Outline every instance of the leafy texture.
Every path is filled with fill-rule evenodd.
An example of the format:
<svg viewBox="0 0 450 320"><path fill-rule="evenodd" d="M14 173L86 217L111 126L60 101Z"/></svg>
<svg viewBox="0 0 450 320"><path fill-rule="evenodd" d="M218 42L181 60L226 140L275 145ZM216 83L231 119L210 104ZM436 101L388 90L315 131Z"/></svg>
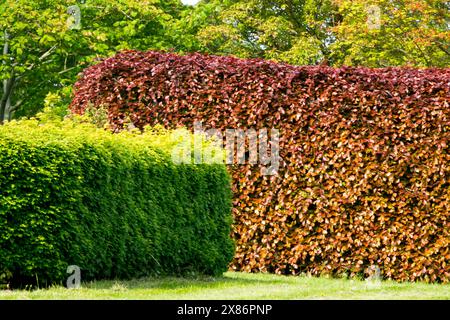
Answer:
<svg viewBox="0 0 450 320"><path fill-rule="evenodd" d="M183 56L154 52L125 51L86 70L76 86L75 97L71 106L73 112L82 113L90 105L105 107L114 130L120 131L129 120L139 127L149 124L161 124L169 128L184 126L191 128L195 120L203 120L204 128L278 128L280 132L280 152L282 162L277 176L262 176L258 165L229 166L233 176L234 206L234 236L237 242L237 251L231 267L236 270L287 273L309 272L313 274L363 273L369 265L378 265L384 277L400 280L448 281L450 276L450 219L450 167L449 163L450 69L383 68L375 69L356 67L333 68L322 66L297 67L256 59L249 60L194 54Z"/></svg>
<svg viewBox="0 0 450 320"><path fill-rule="evenodd" d="M394 1L386 0L333 0L343 21L331 28L336 40L330 47L330 60L337 65L361 65L373 67L382 67L403 65L432 67L450 67L450 22L449 18L450 2L439 0L418 1L414 0L398 0ZM374 28L373 24L379 25Z"/></svg>
<svg viewBox="0 0 450 320"><path fill-rule="evenodd" d="M150 132L143 134L124 133L117 135L82 124L77 126L71 122L55 125L42 125L35 121L10 123L0 128L0 279L13 285L58 283L67 278L66 269L68 265L78 265L81 269L82 280L138 277L153 274L176 275L190 273L217 275L225 271L233 255L233 244L230 237L231 225L231 196L229 178L224 165L176 165L171 162L170 151L173 145L167 132L159 135Z"/></svg>
<svg viewBox="0 0 450 320"><path fill-rule="evenodd" d="M202 51L217 54L232 54L244 58L257 57L269 59L274 59L295 64L315 64L329 57L330 51L328 45L334 40L330 28L339 22L335 18L337 9L331 0L280 0L276 1L266 0L214 0L210 1L202 1L190 11L185 12L183 17L176 23L184 28L185 32L193 38L196 51ZM184 43L188 43L188 38L184 37Z"/></svg>
<svg viewBox="0 0 450 320"><path fill-rule="evenodd" d="M175 46L173 37L178 33L172 29L172 25L184 8L178 0L142 0L129 0L125 1L105 0L72 1L60 0L33 1L25 0L2 0L0 4L0 79L3 83L0 87L0 122L14 118L33 115L42 109L47 95L58 95L66 104L70 103L70 95L66 94L67 88L71 89L78 73L93 62L98 57L109 56L122 49L168 49ZM69 9L74 5L78 6L80 21L76 20ZM177 50L183 49L177 46Z"/></svg>

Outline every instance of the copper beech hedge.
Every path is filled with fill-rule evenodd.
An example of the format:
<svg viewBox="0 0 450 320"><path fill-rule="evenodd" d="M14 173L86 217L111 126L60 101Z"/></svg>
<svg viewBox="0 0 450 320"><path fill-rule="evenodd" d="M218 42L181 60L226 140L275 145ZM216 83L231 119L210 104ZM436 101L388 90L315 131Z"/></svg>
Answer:
<svg viewBox="0 0 450 320"><path fill-rule="evenodd" d="M74 113L83 113L88 105L106 107L113 130L121 130L128 120L138 126L161 124L169 128L184 126L192 128L194 120L201 120L205 129L252 128L276 128L280 130L280 155L282 159L277 176L262 176L258 165L229 165L233 178L236 254L231 266L233 270L272 272L284 274L302 273L363 275L370 266L378 266L385 278L400 280L450 281L450 156L449 152L450 108L450 69L383 68L373 69L360 67L294 66L256 59L251 60L196 54L181 56L172 53L124 51L85 70L75 87L75 96L70 108Z"/></svg>

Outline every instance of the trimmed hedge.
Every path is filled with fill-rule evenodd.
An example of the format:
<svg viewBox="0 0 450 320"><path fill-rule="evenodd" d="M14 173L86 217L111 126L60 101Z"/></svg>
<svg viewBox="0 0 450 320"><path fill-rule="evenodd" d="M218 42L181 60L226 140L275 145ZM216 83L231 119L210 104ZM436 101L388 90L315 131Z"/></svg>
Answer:
<svg viewBox="0 0 450 320"><path fill-rule="evenodd" d="M86 70L77 84L71 110L82 114L88 105L101 106L108 109L109 119L115 131L120 131L129 118L138 128L148 124L162 124L169 129L181 125L191 128L195 120L204 120L204 129L251 128L276 128L280 130L280 154L283 160L277 176L261 176L259 166L250 165L232 166L234 199L234 236L237 242L237 251L231 267L236 270L261 271L296 274L301 272L339 274L361 274L371 265L378 265L386 278L402 280L450 281L450 157L449 153L450 93L450 69L385 68L381 69L315 66L296 67L257 59L250 60L194 54L183 56L169 53L125 51Z"/></svg>
<svg viewBox="0 0 450 320"><path fill-rule="evenodd" d="M0 128L0 282L8 282L13 285L62 283L69 276L66 272L68 265L80 266L82 280L114 278L127 278L161 274L174 275L196 273L217 275L226 270L234 252L233 242L230 236L232 219L231 212L231 196L229 176L224 165L174 165L169 152L174 145L168 132L137 134L128 132L117 135L83 124L67 121L57 124L40 125L37 121L12 122Z"/></svg>

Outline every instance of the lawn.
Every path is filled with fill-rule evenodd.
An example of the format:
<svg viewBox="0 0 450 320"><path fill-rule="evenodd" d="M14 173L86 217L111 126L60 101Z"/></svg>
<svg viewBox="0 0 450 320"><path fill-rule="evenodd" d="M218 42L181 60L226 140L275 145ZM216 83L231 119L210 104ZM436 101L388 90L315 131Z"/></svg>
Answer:
<svg viewBox="0 0 450 320"><path fill-rule="evenodd" d="M450 299L450 284L400 283L391 281L375 282L370 282L359 280L321 278L303 276L284 276L268 274L253 274L228 272L222 277L214 278L210 277L192 278L148 278L126 281L99 281L84 283L80 289L67 289L63 287L53 287L49 289L27 290L0 290L0 299L159 299L163 300L192 299L235 299L239 300L250 299L388 299Z"/></svg>

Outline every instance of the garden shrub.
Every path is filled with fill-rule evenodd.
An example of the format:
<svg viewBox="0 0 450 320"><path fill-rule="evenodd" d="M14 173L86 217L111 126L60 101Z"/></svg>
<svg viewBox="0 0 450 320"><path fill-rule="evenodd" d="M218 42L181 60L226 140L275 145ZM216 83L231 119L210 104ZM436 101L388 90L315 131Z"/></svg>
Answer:
<svg viewBox="0 0 450 320"><path fill-rule="evenodd" d="M258 59L242 59L196 54L181 56L172 53L124 51L85 70L75 87L75 96L70 109L75 113L83 113L88 105L106 108L113 131L120 131L129 120L139 129L147 124L161 124L167 128L185 126L192 129L194 121L202 119L204 129L261 128L275 128L280 130L280 155L282 159L277 176L262 176L259 165L230 165L233 178L236 253L231 267L235 270L272 272L288 274L307 272L314 274L362 274L369 266L378 265L384 277L399 280L449 281L450 277L450 158L449 154L450 92L450 69L383 68L306 66L297 67Z"/></svg>
<svg viewBox="0 0 450 320"><path fill-rule="evenodd" d="M159 274L168 275L200 274L217 275L225 271L233 256L234 249L231 237L231 196L229 176L224 165L216 164L206 165L174 164L170 154L177 141L172 139L172 133L162 130L153 131L149 130L142 134L127 131L117 135L76 121L67 121L43 124L35 120L8 123L0 128L0 272L1 282L17 285L62 283L69 275L65 271L70 264L80 266L82 280L99 279L121 279Z"/></svg>

